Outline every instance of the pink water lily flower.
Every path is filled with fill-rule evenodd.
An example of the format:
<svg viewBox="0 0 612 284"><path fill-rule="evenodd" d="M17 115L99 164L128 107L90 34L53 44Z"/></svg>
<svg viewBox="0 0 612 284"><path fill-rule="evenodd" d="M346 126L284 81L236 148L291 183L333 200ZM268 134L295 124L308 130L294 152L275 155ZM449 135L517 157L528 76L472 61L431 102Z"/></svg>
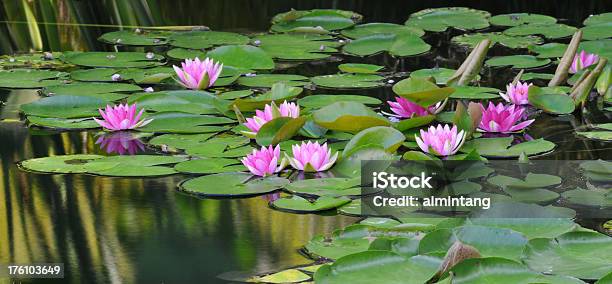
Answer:
<svg viewBox="0 0 612 284"><path fill-rule="evenodd" d="M455 154L462 146L465 140L465 133L462 129L459 133L457 130L457 126L453 125L451 129L448 124L444 125L439 124L437 127L432 126L426 131L420 129L420 137L415 134L415 139L420 149L424 152L440 156L447 156Z"/></svg>
<svg viewBox="0 0 612 284"><path fill-rule="evenodd" d="M515 84L510 83L506 86L507 92L505 93L500 93L501 97L508 102L517 105L529 105L528 96L528 92L529 88L533 84L521 83L520 81Z"/></svg>
<svg viewBox="0 0 612 284"><path fill-rule="evenodd" d="M137 109L136 104L131 105L125 104L121 104L114 106L107 105L105 111L99 108L99 114L103 117L103 121L93 117L95 122L107 130L114 131L133 129L144 126L151 122L153 119L141 120L144 109L142 109L136 114Z"/></svg>
<svg viewBox="0 0 612 284"><path fill-rule="evenodd" d="M293 168L308 172L318 172L328 170L336 162L338 155L338 151L332 156L330 148L329 150L326 142L322 146L317 142L308 141L308 143L304 142L300 145L292 145L292 157L290 157L285 153L286 156Z"/></svg>
<svg viewBox="0 0 612 284"><path fill-rule="evenodd" d="M569 73L575 73L596 63L597 63L598 59L599 59L598 55L588 53L583 50L581 52L576 54L574 58L571 67L570 65Z"/></svg>
<svg viewBox="0 0 612 284"><path fill-rule="evenodd" d="M246 118L246 123L243 124L248 128L249 128L250 132L246 131L241 132L248 137L254 138L261 127L266 123L278 117L287 117L298 118L300 114L300 110L299 105L285 101L278 107L272 103L272 104L265 105L264 110L256 110L256 115L251 118Z"/></svg>
<svg viewBox="0 0 612 284"><path fill-rule="evenodd" d="M503 133L516 132L522 130L533 123L534 119L524 121L519 123L520 120L522 120L524 112L524 108L516 105L505 105L500 102L497 106L490 101L488 106L486 109L481 103L480 105L482 112L482 118L478 128L479 131L488 132L496 132Z"/></svg>
<svg viewBox="0 0 612 284"><path fill-rule="evenodd" d="M425 116L431 114L435 114L439 112L443 108L444 102L440 102L427 108L427 109L403 97L397 96L394 101L387 101L393 114L387 114L393 117L404 118L409 118L417 116Z"/></svg>
<svg viewBox="0 0 612 284"><path fill-rule="evenodd" d="M254 149L252 153L248 155L241 160L242 162L248 169L253 175L262 176L268 176L278 172L282 170L286 165L286 160L280 158L280 147L278 144L274 149L271 145L267 147L262 146L260 150Z"/></svg>
<svg viewBox="0 0 612 284"><path fill-rule="evenodd" d="M182 68L172 65L175 71L180 80L180 84L189 89L198 90L202 90L212 86L218 78L223 68L223 64L217 62L215 63L213 59L207 58L203 61L196 57L194 60L188 59L181 63Z"/></svg>
<svg viewBox="0 0 612 284"><path fill-rule="evenodd" d="M145 149L144 143L139 139L133 136L132 133L126 132L117 132L115 133L106 134L100 136L95 143L99 145L101 149L105 150L109 154L115 153L121 155L129 154L130 155L134 155L139 152L144 151Z"/></svg>

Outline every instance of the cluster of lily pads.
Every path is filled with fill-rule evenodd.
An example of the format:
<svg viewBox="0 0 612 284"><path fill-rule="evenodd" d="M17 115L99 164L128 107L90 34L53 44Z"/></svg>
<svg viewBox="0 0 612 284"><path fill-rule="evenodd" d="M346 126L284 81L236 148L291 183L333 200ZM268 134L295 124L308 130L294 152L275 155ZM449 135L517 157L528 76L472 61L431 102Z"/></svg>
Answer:
<svg viewBox="0 0 612 284"><path fill-rule="evenodd" d="M351 11L329 10L291 11L274 16L269 33L248 35L200 29L191 31L125 30L103 34L99 40L116 46L122 52L72 52L3 56L0 60L0 88L40 89L41 99L21 106L29 126L65 130L98 129L96 143L111 155L82 154L34 158L20 163L21 168L35 172L91 174L109 176L158 176L182 173L194 175L178 185L179 190L201 197L243 197L268 194L271 208L300 214L333 210L341 214L360 216L360 168L362 160L486 160L490 158L523 159L553 151L556 145L542 138L534 139L525 132L540 115L560 115L583 111L594 101L598 111L612 111L612 68L607 62L612 52L612 13L590 16L579 29L559 22L550 16L522 13L492 16L486 11L455 7L428 9L411 14L404 25L385 23L360 24L362 16ZM408 218L370 218L335 232L331 237L319 236L305 246L306 253L321 263L249 279L269 283L301 282L313 279L322 283L373 282L400 283L582 283L586 280L612 281L612 238L574 224L573 215L553 206L540 206L561 198L585 206L611 208L610 189L602 187L580 188L558 194L542 188L556 183L512 187L516 183L530 184L530 176L517 181L497 175L487 181L504 189L507 195L522 197L516 208L540 211L550 218L522 219ZM397 70L396 66L350 63L339 64L337 73L310 77L283 72L290 68L314 62L329 63L339 56L363 57L384 53L394 58L424 55L432 49L428 37L458 30L463 32L449 41L470 53L456 70L450 66L416 70ZM520 71L504 91L479 85L483 67L491 68L544 70L551 65L557 65L555 74ZM599 182L609 182L612 166L603 160L596 166L584 165L589 177ZM576 134L610 142L612 129L611 123L589 125L597 131L581 131ZM392 88L393 98L385 102L375 97L358 94L361 90ZM487 52L499 44L515 55L487 57ZM135 155L146 148L152 149L157 154ZM473 188L465 178L461 186ZM528 194L515 188L532 189Z"/></svg>

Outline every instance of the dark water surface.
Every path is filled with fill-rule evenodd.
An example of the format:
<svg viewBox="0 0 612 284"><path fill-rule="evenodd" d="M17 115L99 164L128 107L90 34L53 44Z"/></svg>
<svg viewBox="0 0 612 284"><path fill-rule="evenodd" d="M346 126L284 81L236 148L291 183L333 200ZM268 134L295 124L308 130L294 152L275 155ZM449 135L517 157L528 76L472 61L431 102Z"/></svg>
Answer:
<svg viewBox="0 0 612 284"><path fill-rule="evenodd" d="M59 133L27 128L20 119L19 105L39 99L35 90L0 90L0 263L64 262L67 277L60 282L93 283L160 283L219 282L217 275L233 271L266 272L311 262L299 254L299 249L315 235L327 233L355 222L356 218L341 216L301 215L286 213L269 209L266 200L261 197L225 200L199 199L176 192L176 184L187 176L176 176L164 178L114 178L80 175L52 175L28 173L17 169L16 162L30 158L83 153L105 153L96 143L96 133L78 132ZM267 29L270 16L289 9L334 8L353 10L363 14L365 22L380 21L402 23L411 13L426 7L449 6L445 1L292 1L195 1L158 1L162 22L149 23L153 25L207 25L216 30L263 31ZM529 134L535 138L543 137L559 145L554 152L538 158L547 159L612 159L612 148L610 144L575 137L575 129L590 123L611 121L603 112L594 112L560 117L542 116L529 128ZM569 22L579 22L590 14L610 10L604 1L453 1L453 5L474 7L490 11L494 14L523 11L538 12L565 19ZM399 62L384 56L376 56L365 60L337 57L346 61L364 61L398 67L396 71L408 71L436 66L456 67L465 55L464 51L451 49L444 43L453 35L444 34L439 38L425 38L438 48L435 53L418 58L408 58ZM323 62L295 66L281 72L309 75L335 73L337 62ZM76 45L83 49L109 48L90 40L110 29L80 28L75 35ZM501 88L514 74L486 70L485 85ZM111 16L96 8L98 3L83 8L95 23L112 23ZM391 94L389 87L367 92L383 99ZM318 90L314 93L331 93Z"/></svg>

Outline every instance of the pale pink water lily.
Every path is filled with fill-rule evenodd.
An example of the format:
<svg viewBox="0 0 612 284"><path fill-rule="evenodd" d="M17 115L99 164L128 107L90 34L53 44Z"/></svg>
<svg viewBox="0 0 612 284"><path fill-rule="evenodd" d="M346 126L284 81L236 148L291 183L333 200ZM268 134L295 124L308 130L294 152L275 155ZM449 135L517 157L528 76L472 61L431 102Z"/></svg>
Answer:
<svg viewBox="0 0 612 284"><path fill-rule="evenodd" d="M301 145L292 145L292 158L286 152L285 155L292 167L299 170L309 172L318 172L327 170L333 166L336 161L338 156L338 151L333 156L326 142L322 145L317 142L307 141L309 142L302 142Z"/></svg>
<svg viewBox="0 0 612 284"><path fill-rule="evenodd" d="M260 150L254 149L252 153L248 155L241 160L242 162L248 169L253 175L262 176L268 176L278 172L282 170L286 165L286 160L281 158L280 150L280 146L278 144L274 149L271 145L267 147L262 146Z"/></svg>
<svg viewBox="0 0 612 284"><path fill-rule="evenodd" d="M516 132L522 130L533 123L534 119L519 122L524 118L524 108L516 105L505 105L500 102L497 106L490 101L488 106L486 109L481 103L480 105L482 112L482 118L478 128L479 131L486 132L496 132L503 133Z"/></svg>
<svg viewBox="0 0 612 284"><path fill-rule="evenodd" d="M415 134L415 139L419 147L423 152L433 154L439 156L447 156L455 154L462 146L465 140L465 132L462 130L458 132L457 126L453 125L452 129L448 124L444 125L439 124L437 127L432 126L426 131L420 129L420 136Z"/></svg>
<svg viewBox="0 0 612 284"><path fill-rule="evenodd" d="M220 75L224 65L209 58L202 61L197 57L194 59L187 59L181 63L182 68L172 65L175 71L180 80L179 83L189 89L200 90L212 87Z"/></svg>
<svg viewBox="0 0 612 284"><path fill-rule="evenodd" d="M533 84L522 83L519 81L515 84L510 83L506 86L507 92L505 93L500 93L501 97L508 102L517 105L529 105L528 96L528 92L529 88Z"/></svg>
<svg viewBox="0 0 612 284"><path fill-rule="evenodd" d="M136 114L137 107L136 104L131 105L125 104L121 104L113 106L107 105L105 111L99 108L99 112L103 119L103 121L93 117L94 121L104 128L111 131L116 131L133 129L144 126L151 122L152 119L145 120L145 119L140 120L144 110L143 108Z"/></svg>
<svg viewBox="0 0 612 284"><path fill-rule="evenodd" d="M132 133L126 132L117 132L115 133L111 133L100 136L95 143L99 145L101 149L106 151L106 153L111 154L115 153L121 155L133 155L137 153L145 150L144 143L139 139L134 137Z"/></svg>
<svg viewBox="0 0 612 284"><path fill-rule="evenodd" d="M404 118L408 118L421 116L425 116L431 114L435 114L442 110L445 104L445 101L438 102L434 105L425 108L403 97L397 96L394 101L387 101L393 114L386 114L393 117Z"/></svg>
<svg viewBox="0 0 612 284"><path fill-rule="evenodd" d="M248 137L254 138L261 127L266 123L278 117L287 117L298 118L300 114L300 110L299 105L285 101L278 107L273 103L265 105L264 110L256 110L256 115L250 118L246 118L246 123L243 124L251 131L242 131L243 134Z"/></svg>
<svg viewBox="0 0 612 284"><path fill-rule="evenodd" d="M581 52L576 54L574 58L571 67L570 65L569 73L575 73L594 64L598 62L599 56L595 54L588 53L583 50Z"/></svg>

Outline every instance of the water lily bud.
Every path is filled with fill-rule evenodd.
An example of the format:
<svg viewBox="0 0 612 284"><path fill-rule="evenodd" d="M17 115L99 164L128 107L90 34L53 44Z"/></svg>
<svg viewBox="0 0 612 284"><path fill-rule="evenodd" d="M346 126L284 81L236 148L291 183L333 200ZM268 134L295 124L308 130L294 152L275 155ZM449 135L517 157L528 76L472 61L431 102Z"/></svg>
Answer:
<svg viewBox="0 0 612 284"><path fill-rule="evenodd" d="M387 82L390 84L392 84L396 82L392 79L389 79Z"/></svg>

